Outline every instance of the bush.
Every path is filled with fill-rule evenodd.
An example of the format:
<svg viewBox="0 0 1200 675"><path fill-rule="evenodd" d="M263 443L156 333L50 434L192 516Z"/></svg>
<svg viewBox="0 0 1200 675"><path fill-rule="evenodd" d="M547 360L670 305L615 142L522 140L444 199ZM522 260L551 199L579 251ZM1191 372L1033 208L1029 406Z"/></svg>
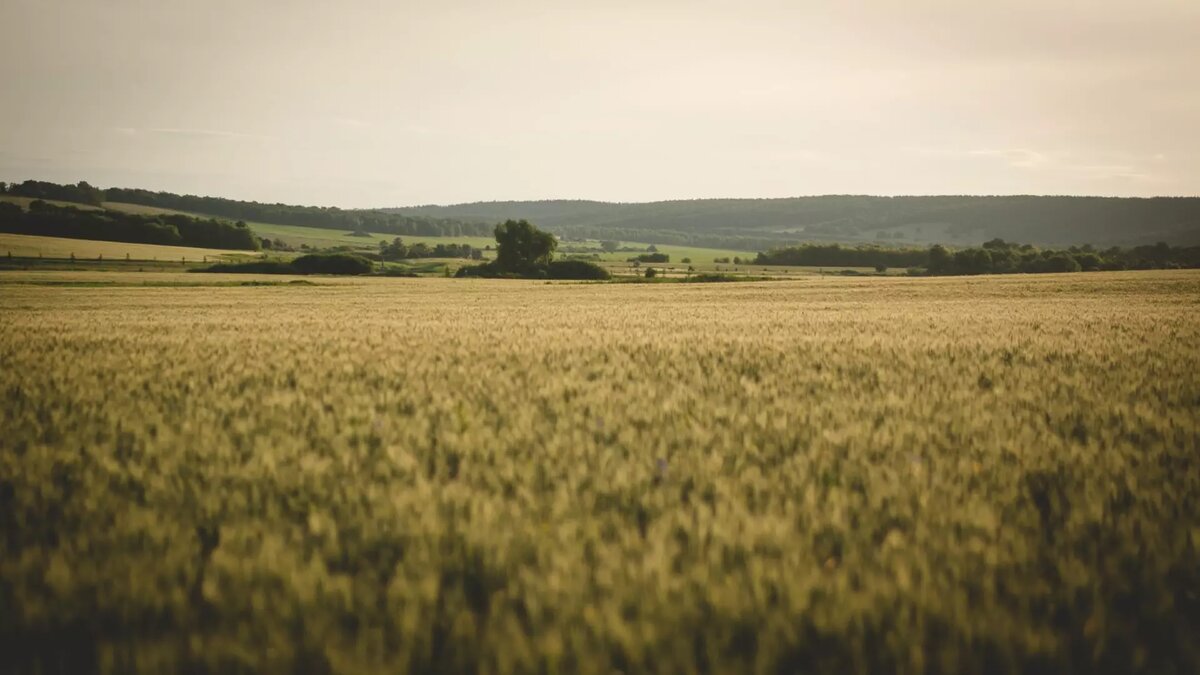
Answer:
<svg viewBox="0 0 1200 675"><path fill-rule="evenodd" d="M297 273L290 263L276 260L257 260L246 262L219 263L203 268L188 270L195 272L228 273L261 274L293 274Z"/></svg>
<svg viewBox="0 0 1200 675"><path fill-rule="evenodd" d="M292 261L291 265L300 274L359 275L372 272L374 268L373 262L357 254L339 253L330 254L311 254L302 256Z"/></svg>
<svg viewBox="0 0 1200 675"><path fill-rule="evenodd" d="M1077 272L1081 271L1081 266L1072 256L1065 254L1059 254L1052 256L1045 260L1041 267L1044 271L1054 273L1062 273Z"/></svg>
<svg viewBox="0 0 1200 675"><path fill-rule="evenodd" d="M628 262L664 263L669 262L669 255L662 253L647 253L628 259Z"/></svg>
<svg viewBox="0 0 1200 675"><path fill-rule="evenodd" d="M532 275L524 275L504 270L499 267L494 260L488 263L477 265L460 267L456 272L454 276L457 278L506 278L510 279L529 278L545 278L545 270L535 270Z"/></svg>
<svg viewBox="0 0 1200 675"><path fill-rule="evenodd" d="M646 269L644 274L645 278L650 279L656 278L658 274L656 269L651 267Z"/></svg>
<svg viewBox="0 0 1200 675"><path fill-rule="evenodd" d="M378 276L393 277L418 277L419 275L413 271L402 268L394 267L387 267L376 273Z"/></svg>
<svg viewBox="0 0 1200 675"><path fill-rule="evenodd" d="M336 253L334 254L312 254L303 256L290 262L263 260L233 263L218 263L205 268L192 270L198 272L265 274L298 274L302 275L313 274L358 275L372 272L374 267L371 261L356 255Z"/></svg>
<svg viewBox="0 0 1200 675"><path fill-rule="evenodd" d="M547 267L547 275L550 279L573 280L609 280L611 276L607 269L593 263L582 260L568 260L551 261Z"/></svg>

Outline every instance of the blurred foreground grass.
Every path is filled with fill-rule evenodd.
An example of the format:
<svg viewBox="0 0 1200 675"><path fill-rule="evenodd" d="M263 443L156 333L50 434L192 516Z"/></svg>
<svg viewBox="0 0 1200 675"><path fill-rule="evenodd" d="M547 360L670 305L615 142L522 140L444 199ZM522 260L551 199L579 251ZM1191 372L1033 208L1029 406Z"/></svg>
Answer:
<svg viewBox="0 0 1200 675"><path fill-rule="evenodd" d="M0 285L0 627L5 671L597 672L1196 672L1200 664L1200 274L1160 272L931 279L820 278L760 284L586 285L439 279L371 279L306 288L71 287Z"/></svg>

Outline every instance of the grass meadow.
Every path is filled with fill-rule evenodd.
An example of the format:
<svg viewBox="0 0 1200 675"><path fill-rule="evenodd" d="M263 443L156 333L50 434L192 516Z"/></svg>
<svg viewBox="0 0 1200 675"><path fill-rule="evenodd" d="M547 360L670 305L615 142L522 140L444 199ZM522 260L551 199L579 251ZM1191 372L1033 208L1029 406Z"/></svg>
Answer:
<svg viewBox="0 0 1200 675"><path fill-rule="evenodd" d="M810 277L765 283L612 285L448 279L311 279L313 284L254 287L87 287L88 279L140 281L145 275L0 272L0 637L13 670L186 672L979 673L1198 672L1200 656L1200 273L1166 272L911 279Z"/></svg>

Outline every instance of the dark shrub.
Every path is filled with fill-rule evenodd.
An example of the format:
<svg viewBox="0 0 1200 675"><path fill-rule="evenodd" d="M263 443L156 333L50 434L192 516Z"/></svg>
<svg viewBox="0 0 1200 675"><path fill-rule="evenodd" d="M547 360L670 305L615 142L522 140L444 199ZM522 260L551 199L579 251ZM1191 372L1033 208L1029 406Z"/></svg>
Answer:
<svg viewBox="0 0 1200 675"><path fill-rule="evenodd" d="M377 273L379 276L394 277L419 277L418 274L410 270L394 267L389 267L382 270Z"/></svg>
<svg viewBox="0 0 1200 675"><path fill-rule="evenodd" d="M538 278L533 276L529 276L503 270L499 268L495 261L478 265L460 267L456 272L454 276L458 278L507 278L511 279L524 278ZM544 277L544 270L541 275Z"/></svg>
<svg viewBox="0 0 1200 675"><path fill-rule="evenodd" d="M1049 257L1044 263L1044 267L1045 271L1058 273L1077 272L1081 270L1081 266L1072 256L1065 254L1060 254Z"/></svg>
<svg viewBox="0 0 1200 675"><path fill-rule="evenodd" d="M372 272L374 265L370 260L355 254L339 253L331 254L311 254L302 256L292 261L292 267L301 274L361 275Z"/></svg>
<svg viewBox="0 0 1200 675"><path fill-rule="evenodd" d="M231 273L258 274L295 274L296 272L291 264L282 261L262 260L245 262L219 263L203 268L189 270L196 272Z"/></svg>
<svg viewBox="0 0 1200 675"><path fill-rule="evenodd" d="M628 262L662 263L666 263L669 262L669 255L662 253L647 253L628 259Z"/></svg>
<svg viewBox="0 0 1200 675"><path fill-rule="evenodd" d="M547 267L547 275L549 279L572 280L609 280L611 276L607 269L593 263L582 260L568 260L551 261Z"/></svg>
<svg viewBox="0 0 1200 675"><path fill-rule="evenodd" d="M1101 269L1102 262L1098 255L1088 252L1075 256L1075 259L1078 263L1082 271L1093 271Z"/></svg>

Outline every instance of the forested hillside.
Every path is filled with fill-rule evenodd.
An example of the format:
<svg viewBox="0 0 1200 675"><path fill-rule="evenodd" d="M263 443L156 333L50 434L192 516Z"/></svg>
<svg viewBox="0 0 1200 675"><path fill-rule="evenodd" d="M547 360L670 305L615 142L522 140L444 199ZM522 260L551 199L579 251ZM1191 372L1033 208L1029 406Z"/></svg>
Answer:
<svg viewBox="0 0 1200 675"><path fill-rule="evenodd" d="M8 185L0 182L0 194L99 205L106 201L135 204L223 218L231 220L302 226L414 236L489 236L493 223L467 222L448 217L399 214L372 210L348 210L339 208L274 204L126 188L112 188L101 190L83 182L73 185L61 185L40 181L28 180Z"/></svg>
<svg viewBox="0 0 1200 675"><path fill-rule="evenodd" d="M59 206L40 200L34 200L26 211L14 203L0 202L0 232L6 233L65 238L237 250L257 250L261 246L252 231L242 222L235 223L211 218L197 218L182 214L170 214L147 216L102 209L81 209L70 206Z"/></svg>
<svg viewBox="0 0 1200 675"><path fill-rule="evenodd" d="M1200 197L1115 198L1050 196L965 196L887 197L839 195L777 199L715 199L633 203L614 203L574 200L515 201L365 210L263 203L126 188L101 190L86 183L62 185L31 180L0 187L0 193L32 198L61 200L97 205L105 201L137 204L236 220L415 236L489 236L496 222L525 219L552 233L569 238L601 239L746 250L763 250L804 242L875 243L901 245L941 243L959 247L977 245L996 238L1048 246L1134 246L1164 242L1180 245L1200 244Z"/></svg>
<svg viewBox="0 0 1200 675"><path fill-rule="evenodd" d="M635 204L574 201L485 202L447 206L428 206L392 209L388 211L409 215L492 222L512 218L526 218L551 231L567 236L751 249L762 249L799 241L977 244L996 238L1050 245L1137 245L1162 241L1181 244L1200 243L1200 198L1135 198L994 196L879 197L865 196L821 196L780 199L723 199L673 201Z"/></svg>

